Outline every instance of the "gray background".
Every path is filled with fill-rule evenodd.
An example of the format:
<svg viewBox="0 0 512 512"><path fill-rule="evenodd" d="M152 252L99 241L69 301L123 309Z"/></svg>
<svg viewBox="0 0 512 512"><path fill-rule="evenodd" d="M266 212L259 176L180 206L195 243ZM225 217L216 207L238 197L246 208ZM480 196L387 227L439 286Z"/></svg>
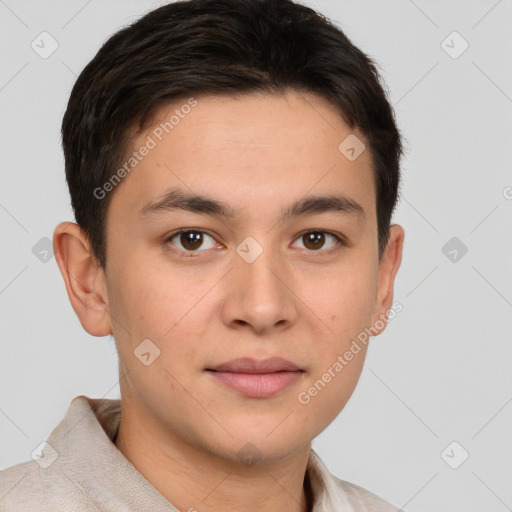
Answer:
<svg viewBox="0 0 512 512"><path fill-rule="evenodd" d="M381 1L311 0L307 3L335 20L350 38L379 62L407 145L402 196L395 218L406 230L403 264L397 278L395 297L404 307L382 336L373 339L363 375L352 399L339 417L313 443L333 474L360 485L410 511L512 511L512 353L511 346L512 278L512 180L511 169L512 87L512 0L444 1L407 0ZM112 338L92 338L82 329L68 301L63 282L51 252L45 257L45 237L51 239L56 223L73 219L64 177L59 128L69 94L76 77L108 36L163 2L78 0L64 2L0 0L0 126L1 156L0 219L2 246L0 272L1 343L0 364L0 469L26 460L63 417L73 397L82 394L94 397L119 398L116 354ZM60 46L45 60L30 45L46 30ZM457 470L448 466L458 464L463 449L470 456ZM464 41L453 35L441 44L455 30L470 46L459 57ZM442 457L441 453L454 440L459 446ZM457 237L456 246L441 250L452 237ZM462 257L461 242L469 249Z"/></svg>

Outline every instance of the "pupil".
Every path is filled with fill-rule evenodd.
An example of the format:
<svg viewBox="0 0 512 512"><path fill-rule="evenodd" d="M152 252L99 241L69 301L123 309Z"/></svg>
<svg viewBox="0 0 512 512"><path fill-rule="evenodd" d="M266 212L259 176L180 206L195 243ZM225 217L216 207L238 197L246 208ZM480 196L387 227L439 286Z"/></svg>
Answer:
<svg viewBox="0 0 512 512"><path fill-rule="evenodd" d="M194 232L188 231L190 232L185 232L181 234L181 242L183 246L187 249L191 250L196 249L201 246L202 240L202 233Z"/></svg>
<svg viewBox="0 0 512 512"><path fill-rule="evenodd" d="M323 246L325 234L323 233L312 232L303 236L306 238L306 244L305 242L306 247L310 248L311 249L317 249ZM312 244L309 247L308 244Z"/></svg>

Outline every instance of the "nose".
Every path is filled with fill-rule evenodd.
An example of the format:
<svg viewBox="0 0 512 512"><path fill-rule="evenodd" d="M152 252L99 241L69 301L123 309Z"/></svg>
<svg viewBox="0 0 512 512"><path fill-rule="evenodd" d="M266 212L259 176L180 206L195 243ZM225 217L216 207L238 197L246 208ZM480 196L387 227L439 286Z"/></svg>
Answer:
<svg viewBox="0 0 512 512"><path fill-rule="evenodd" d="M285 264L274 251L265 249L255 261L249 263L237 254L235 255L234 268L227 276L228 284L222 310L223 322L231 328L240 329L248 329L258 334L266 334L287 329L296 322L298 315L297 305L298 299L293 292L293 279Z"/></svg>

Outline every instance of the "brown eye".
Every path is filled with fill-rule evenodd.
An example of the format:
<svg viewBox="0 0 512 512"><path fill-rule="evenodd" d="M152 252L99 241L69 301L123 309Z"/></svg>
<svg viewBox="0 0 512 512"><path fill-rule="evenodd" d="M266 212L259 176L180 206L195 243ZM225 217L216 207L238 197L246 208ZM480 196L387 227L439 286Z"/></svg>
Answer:
<svg viewBox="0 0 512 512"><path fill-rule="evenodd" d="M323 246L325 242L325 233L321 232L311 232L306 234L302 236L304 243L305 247L312 250L317 250Z"/></svg>
<svg viewBox="0 0 512 512"><path fill-rule="evenodd" d="M329 252L329 250L334 248L338 245L343 245L341 238L329 232L319 230L317 231L310 231L300 236L298 240L302 242L303 248L313 251L319 252Z"/></svg>
<svg viewBox="0 0 512 512"><path fill-rule="evenodd" d="M200 249L202 250L211 248L215 246L215 240L210 235L198 230L184 230L173 235L168 240L171 244L184 251L196 252ZM176 245L172 241L177 241L181 245Z"/></svg>
<svg viewBox="0 0 512 512"><path fill-rule="evenodd" d="M179 239L183 247L188 250L194 250L198 249L201 245L203 241L203 237L202 233L196 232L184 232L186 233L181 233Z"/></svg>

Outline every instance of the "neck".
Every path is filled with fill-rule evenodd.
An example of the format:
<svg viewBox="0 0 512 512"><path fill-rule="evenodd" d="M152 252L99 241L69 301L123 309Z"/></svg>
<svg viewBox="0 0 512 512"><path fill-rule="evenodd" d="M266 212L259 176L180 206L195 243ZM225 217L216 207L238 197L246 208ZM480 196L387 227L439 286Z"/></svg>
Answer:
<svg viewBox="0 0 512 512"><path fill-rule="evenodd" d="M312 498L308 480L305 476L311 447L309 442L284 460L260 461L250 468L238 461L232 461L192 445L185 440L162 429L146 418L141 422L141 416L123 403L121 424L114 444L145 478L171 503L179 510L190 512L226 512L243 510L249 512L270 512L286 510L292 512L309 512L312 508Z"/></svg>

